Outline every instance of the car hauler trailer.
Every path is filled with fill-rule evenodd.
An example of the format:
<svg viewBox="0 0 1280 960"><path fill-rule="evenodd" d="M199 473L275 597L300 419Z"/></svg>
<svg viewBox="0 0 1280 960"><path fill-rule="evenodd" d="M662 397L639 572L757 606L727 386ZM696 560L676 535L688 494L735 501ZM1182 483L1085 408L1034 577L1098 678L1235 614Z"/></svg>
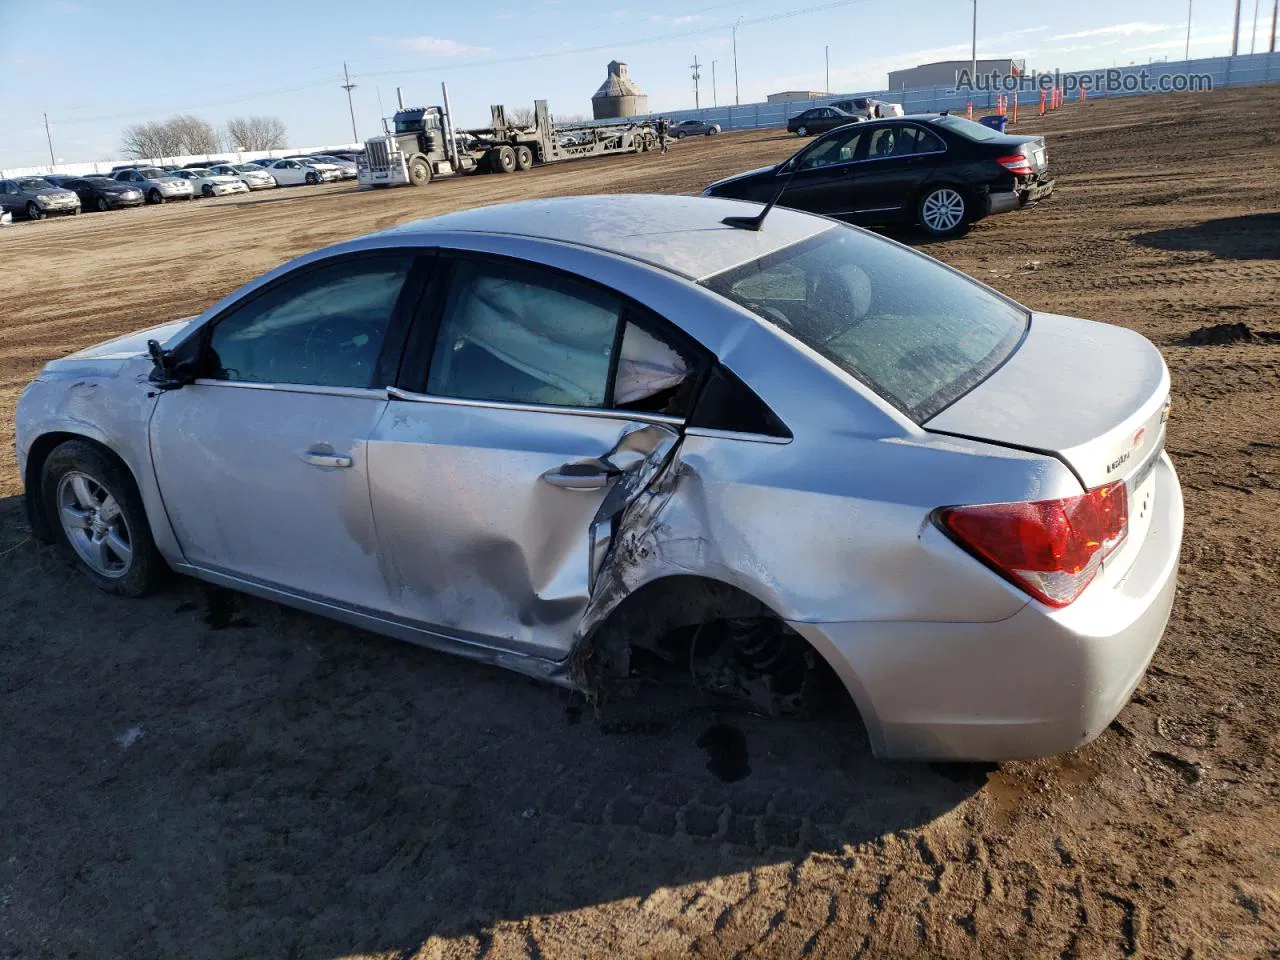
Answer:
<svg viewBox="0 0 1280 960"><path fill-rule="evenodd" d="M503 105L491 106L491 125L486 128L454 131L451 121L447 85L442 84L443 106L400 108L393 118L394 129L383 136L367 139L364 160L358 164L358 183L362 188L395 185L425 185L435 178L476 172L507 173L526 170L535 165L582 158L644 152L658 146L657 126L648 122L630 122L606 126L576 126L558 132L551 119L545 100L536 100L532 126L520 126L509 122Z"/></svg>

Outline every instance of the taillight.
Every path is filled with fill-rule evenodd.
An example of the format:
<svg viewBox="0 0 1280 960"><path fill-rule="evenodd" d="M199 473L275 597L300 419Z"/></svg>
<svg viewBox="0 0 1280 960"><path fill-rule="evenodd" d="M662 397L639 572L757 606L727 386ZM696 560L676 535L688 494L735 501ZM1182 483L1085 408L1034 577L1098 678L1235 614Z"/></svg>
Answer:
<svg viewBox="0 0 1280 960"><path fill-rule="evenodd" d="M1118 481L1077 496L1052 500L953 507L939 511L936 522L955 539L1000 574L1049 606L1064 607L1076 599L1096 576L1105 557L1117 548L1127 535L1128 497L1125 481Z"/></svg>
<svg viewBox="0 0 1280 960"><path fill-rule="evenodd" d="M1034 173L1029 156L1021 153L998 157L996 162L1013 174L1019 176L1030 176Z"/></svg>

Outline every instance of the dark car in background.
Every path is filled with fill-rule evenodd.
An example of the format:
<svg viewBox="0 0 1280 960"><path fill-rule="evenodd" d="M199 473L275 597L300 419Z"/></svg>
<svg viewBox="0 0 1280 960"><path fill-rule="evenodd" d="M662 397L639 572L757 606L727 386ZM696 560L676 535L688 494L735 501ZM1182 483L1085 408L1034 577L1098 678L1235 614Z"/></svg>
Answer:
<svg viewBox="0 0 1280 960"><path fill-rule="evenodd" d="M849 113L834 107L815 107L789 119L787 125L787 131L802 137L824 133L839 127L867 119Z"/></svg>
<svg viewBox="0 0 1280 960"><path fill-rule="evenodd" d="M900 105L872 98L860 97L847 100L833 102L831 106L856 116L866 119L877 119L903 116L904 112Z"/></svg>
<svg viewBox="0 0 1280 960"><path fill-rule="evenodd" d="M970 224L990 215L1019 209L1051 195L1055 181L1048 176L1047 155L1043 137L1007 135L959 117L932 114L863 122L830 132L780 164L721 180L708 187L702 195L768 202L785 186L778 204L869 226L917 225L935 237L960 235Z"/></svg>
<svg viewBox="0 0 1280 960"><path fill-rule="evenodd" d="M58 186L41 177L19 177L0 181L0 210L31 220L38 220L54 214L78 215L81 210L81 202L74 192Z"/></svg>
<svg viewBox="0 0 1280 960"><path fill-rule="evenodd" d="M719 124L700 119L686 119L673 124L671 128L671 136L677 139L682 139L688 136L712 136L720 133L722 128Z"/></svg>
<svg viewBox="0 0 1280 960"><path fill-rule="evenodd" d="M140 206L146 202L146 197L140 187L100 175L93 175L82 177L63 177L61 186L76 193L83 208L105 212L109 210Z"/></svg>

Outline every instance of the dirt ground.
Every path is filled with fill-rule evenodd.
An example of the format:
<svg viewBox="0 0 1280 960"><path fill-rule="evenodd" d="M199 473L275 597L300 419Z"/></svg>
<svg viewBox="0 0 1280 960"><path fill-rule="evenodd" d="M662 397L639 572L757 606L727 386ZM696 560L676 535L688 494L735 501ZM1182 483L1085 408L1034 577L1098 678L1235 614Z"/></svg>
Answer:
<svg viewBox="0 0 1280 960"><path fill-rule="evenodd" d="M769 130L678 144L669 156L648 155L370 193L339 185L22 225L0 232L0 913L0 957L910 957L1280 957L1280 589L1280 345L1264 334L1280 332L1280 86L1091 103L1020 127L1046 135L1060 190L1038 209L996 218L928 251L1034 307L1128 325L1158 343L1174 374L1170 447L1185 487L1187 520L1180 593L1166 638L1134 700L1096 743L1069 756L989 767L874 762L855 723L791 724L693 712L638 729L601 725L566 692L188 581L138 603L99 596L56 552L28 541L11 449L16 395L44 360L136 327L197 312L259 272L322 244L462 206L570 192L695 191L711 179L785 157L798 142ZM1184 344L1196 329L1240 323L1232 343Z"/></svg>

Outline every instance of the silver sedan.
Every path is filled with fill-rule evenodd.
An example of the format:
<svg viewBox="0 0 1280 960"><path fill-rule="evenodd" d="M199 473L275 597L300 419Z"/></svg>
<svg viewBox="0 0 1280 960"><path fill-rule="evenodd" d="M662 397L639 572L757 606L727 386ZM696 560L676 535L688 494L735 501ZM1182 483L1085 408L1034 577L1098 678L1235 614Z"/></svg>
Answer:
<svg viewBox="0 0 1280 960"><path fill-rule="evenodd" d="M1178 480L1164 449L1170 378L1158 350L1121 327L1033 312L928 257L858 229L784 208L755 223L756 204L670 196L596 196L494 206L413 223L306 255L252 282L201 314L52 361L20 398L16 441L35 535L64 545L92 583L111 593L136 596L156 587L167 568L382 632L568 685L602 690L651 672L774 712L806 712L825 683L853 699L877 756L1000 759L1063 752L1097 737L1128 699L1155 651L1173 602L1184 511Z"/></svg>

